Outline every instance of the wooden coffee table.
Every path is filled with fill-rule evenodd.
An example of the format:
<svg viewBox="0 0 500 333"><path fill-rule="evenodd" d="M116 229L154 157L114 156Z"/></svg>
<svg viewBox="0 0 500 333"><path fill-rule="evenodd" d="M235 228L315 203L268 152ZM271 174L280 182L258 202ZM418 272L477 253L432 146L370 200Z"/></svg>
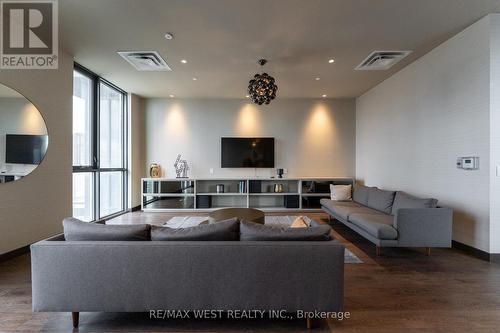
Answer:
<svg viewBox="0 0 500 333"><path fill-rule="evenodd" d="M209 214L209 222L211 223L224 220L230 219L236 217L245 220L257 223L264 224L265 222L265 213L257 209L251 208L224 208L226 209L221 209L214 211Z"/></svg>

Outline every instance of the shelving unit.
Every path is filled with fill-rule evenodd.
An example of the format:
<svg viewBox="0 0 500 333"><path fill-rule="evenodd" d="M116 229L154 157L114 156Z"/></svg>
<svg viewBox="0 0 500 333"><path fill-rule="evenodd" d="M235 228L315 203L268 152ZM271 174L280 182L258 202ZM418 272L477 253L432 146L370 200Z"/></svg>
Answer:
<svg viewBox="0 0 500 333"><path fill-rule="evenodd" d="M146 212L163 211L171 212L192 211L210 211L221 208L240 207L248 207L260 209L266 211L315 211L320 210L320 198L330 198L329 184L353 184L354 180L350 178L312 178L200 178L178 179L154 178L142 178L142 210ZM282 185L282 192L274 192L276 184ZM217 192L217 185L223 185L225 192Z"/></svg>
<svg viewBox="0 0 500 333"><path fill-rule="evenodd" d="M275 196L292 195L299 195L299 193L297 192L274 192L272 193L250 193L247 195L252 196Z"/></svg>
<svg viewBox="0 0 500 333"><path fill-rule="evenodd" d="M198 195L202 195L219 196L247 196L247 193L216 193L218 192L211 193L207 193L201 192L203 193L198 193Z"/></svg>

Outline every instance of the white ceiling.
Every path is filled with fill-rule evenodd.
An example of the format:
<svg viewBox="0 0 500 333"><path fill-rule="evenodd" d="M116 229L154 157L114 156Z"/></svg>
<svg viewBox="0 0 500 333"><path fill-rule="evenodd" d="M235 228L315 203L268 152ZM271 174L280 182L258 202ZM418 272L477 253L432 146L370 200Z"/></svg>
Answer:
<svg viewBox="0 0 500 333"><path fill-rule="evenodd" d="M59 0L60 40L63 50L75 56L75 60L127 91L147 97L166 97L172 94L181 98L201 97L240 98L245 97L248 80L260 70L256 62L261 56L269 60L266 71L275 76L279 87L278 97L320 97L323 93L330 97L357 97L444 41L487 14L500 11L500 0L140 0ZM157 50L172 68L173 72L137 72L115 52L129 50ZM412 54L388 71L353 71L355 67L373 50L413 50ZM176 37L169 42L163 37L166 32L172 32ZM336 59L334 64L327 63L330 58ZM180 59L186 59L188 64L181 64Z"/></svg>

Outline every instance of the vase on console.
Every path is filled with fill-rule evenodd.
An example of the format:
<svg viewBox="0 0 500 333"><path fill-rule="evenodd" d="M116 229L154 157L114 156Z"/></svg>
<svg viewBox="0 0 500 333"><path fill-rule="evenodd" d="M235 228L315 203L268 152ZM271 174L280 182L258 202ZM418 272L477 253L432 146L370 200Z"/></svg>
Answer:
<svg viewBox="0 0 500 333"><path fill-rule="evenodd" d="M161 168L159 164L157 163L152 163L150 166L149 171L150 177L153 178L159 178L161 175Z"/></svg>

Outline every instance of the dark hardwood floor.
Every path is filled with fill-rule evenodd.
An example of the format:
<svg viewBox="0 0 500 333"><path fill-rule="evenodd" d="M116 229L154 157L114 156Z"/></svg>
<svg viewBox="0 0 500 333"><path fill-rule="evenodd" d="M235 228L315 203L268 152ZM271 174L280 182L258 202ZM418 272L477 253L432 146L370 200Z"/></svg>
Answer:
<svg viewBox="0 0 500 333"><path fill-rule="evenodd" d="M337 222L334 226L334 235L362 260L364 264L348 264L345 268L345 310L351 312L351 318L341 322L332 320L322 322L315 332L439 332L500 332L500 265L488 263L452 249L433 249L432 256L426 257L423 249L382 249L382 257L375 257L375 249L373 245ZM296 332L307 331L303 320L294 320L150 320L146 313L81 313L79 332ZM29 254L0 263L0 332L72 332L71 313L31 313L30 263ZM116 218L113 223L149 222L157 224L167 220L172 215L160 213L147 213L136 212ZM308 214L313 218L326 220L326 214Z"/></svg>

